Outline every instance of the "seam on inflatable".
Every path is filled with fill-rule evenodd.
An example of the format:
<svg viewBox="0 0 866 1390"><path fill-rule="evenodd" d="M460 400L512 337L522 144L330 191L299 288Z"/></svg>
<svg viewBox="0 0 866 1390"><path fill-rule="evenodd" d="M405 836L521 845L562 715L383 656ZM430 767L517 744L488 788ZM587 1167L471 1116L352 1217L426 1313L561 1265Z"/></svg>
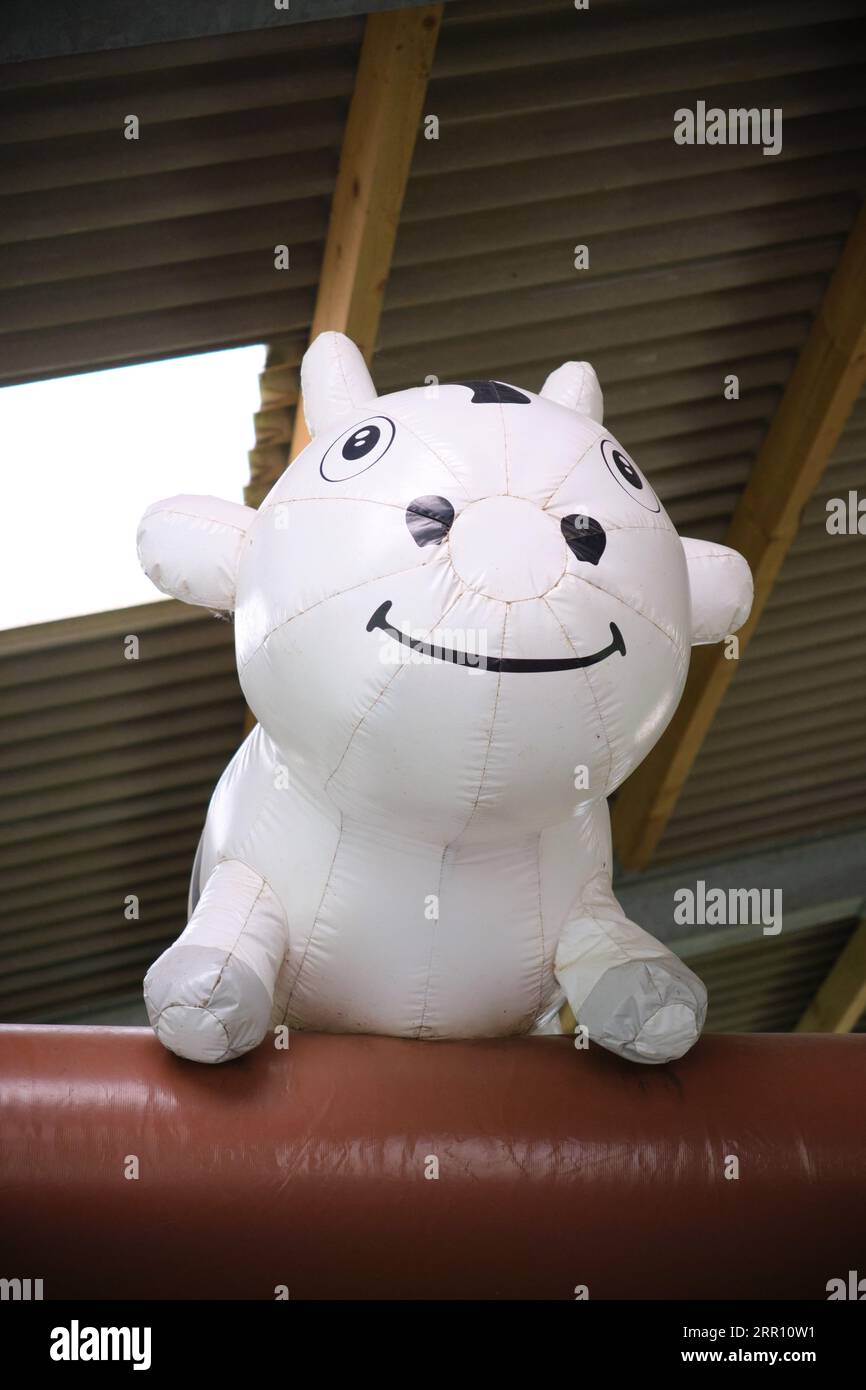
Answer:
<svg viewBox="0 0 866 1390"><path fill-rule="evenodd" d="M234 611L235 594L231 595L231 605L227 608L225 604L215 600L212 595L206 596L197 592L187 583L185 593L173 587L169 588L156 580L153 575L153 567L149 568L143 566L148 576L160 591L183 602L207 608L216 613ZM239 562L239 555L234 566L236 575Z"/></svg>
<svg viewBox="0 0 866 1390"><path fill-rule="evenodd" d="M285 1024L293 998L299 983L320 919L325 900L330 886L344 832L344 819L341 811L341 818L340 829L329 870L323 890L299 964L293 980L290 985L281 1023Z"/></svg>
<svg viewBox="0 0 866 1390"><path fill-rule="evenodd" d="M519 603L534 602L545 598L547 594L557 587L568 571L568 549L563 545L565 552L562 569L557 577L543 592L518 599L501 599L475 586L465 579L456 567L450 548L450 532L447 542L449 547L448 556L450 566L455 576L465 588L488 601L503 604L507 606Z"/></svg>
<svg viewBox="0 0 866 1390"><path fill-rule="evenodd" d="M197 521L205 521L211 524L225 527L236 531L242 536L247 535L247 528L221 518L206 516L199 512L188 512L175 508L159 508L146 512L142 519L140 529L144 526L145 521L154 516L172 516Z"/></svg>
<svg viewBox="0 0 866 1390"><path fill-rule="evenodd" d="M271 502L263 503L258 510L259 514L285 506L320 502L333 503L343 502L355 505L362 503L382 506L401 513L405 512L405 508L399 504L371 498L337 495L332 496L323 495L315 497L299 497L291 496Z"/></svg>
<svg viewBox="0 0 866 1390"><path fill-rule="evenodd" d="M348 741L336 765L325 782L324 791L327 795L331 783L342 765L355 737L366 720L379 703L398 676L408 669L408 664L398 667L389 677L385 684L351 731ZM464 597L465 589L449 603L444 611L436 621L429 626L425 635L428 637L439 626L450 611Z"/></svg>
<svg viewBox="0 0 866 1390"><path fill-rule="evenodd" d="M657 1009L643 1022L632 1040L637 1045L644 1031L656 1016L666 1008L671 1007L671 1004L661 1003ZM676 1006L688 1008L692 1013L697 1023L697 1011L685 1000L675 1000Z"/></svg>
<svg viewBox="0 0 866 1390"><path fill-rule="evenodd" d="M466 832L476 812L488 764L499 701L502 677L499 671L489 734L477 792L467 820L455 837L444 846L440 862L439 886L441 900L441 886L445 860L448 852ZM431 942L424 1002L417 1037L420 1038L426 1014L428 1003L430 980L436 935L435 926ZM504 648L507 627L508 607L506 602L506 611L501 640Z"/></svg>
<svg viewBox="0 0 866 1390"><path fill-rule="evenodd" d="M544 998L544 989L546 965L546 945L544 925L542 890L541 857L541 847L543 830L540 830L536 840L536 865L539 931L541 950L540 959L538 989L538 998L535 1011L536 1018L541 1014Z"/></svg>
<svg viewBox="0 0 866 1390"><path fill-rule="evenodd" d="M676 531L667 526L661 526L653 524L643 525L639 524L623 525L605 523L604 528L607 534L618 532L655 532L679 538Z"/></svg>
<svg viewBox="0 0 866 1390"><path fill-rule="evenodd" d="M238 931L234 943L227 954L203 1007L208 1007L213 1000L214 995L221 982L224 973L251 919L257 905L264 891L265 886L261 876L253 870L247 870L258 879L259 885L254 898ZM222 862L227 864L237 862L227 860ZM246 865L241 866L246 869Z"/></svg>
<svg viewBox="0 0 866 1390"><path fill-rule="evenodd" d="M664 628L653 618L642 609L635 606L601 585L595 583L583 575L579 575L566 568L563 578L568 578L593 588L648 622L653 626L678 650L678 644L675 636Z"/></svg>
<svg viewBox="0 0 866 1390"><path fill-rule="evenodd" d="M418 1028L415 1034L416 1038L420 1039L422 1035L426 1017L429 1000L430 986L435 949L438 924L441 914L441 892L445 860L449 846L445 845L441 853L437 889L437 900L440 910L432 924L430 947L428 959L424 998Z"/></svg>
<svg viewBox="0 0 866 1390"><path fill-rule="evenodd" d="M507 426L503 406L500 401L498 407L500 423L502 428L503 444L503 459L505 479L505 489L506 495L510 495L510 477Z"/></svg>
<svg viewBox="0 0 866 1390"><path fill-rule="evenodd" d="M274 625L243 664L238 666L239 672L243 672L274 634L297 619L304 616L319 606L333 599L380 581L397 577L401 575L418 571L424 567L416 562L414 565L373 577L369 579L327 595L306 608Z"/></svg>
<svg viewBox="0 0 866 1390"><path fill-rule="evenodd" d="M280 998L286 986L291 966L291 949L289 944L283 954L275 979L269 1022L269 1028L275 1027L277 1022L286 1023L286 1009L280 1003Z"/></svg>
<svg viewBox="0 0 866 1390"><path fill-rule="evenodd" d="M333 346L333 359L337 370L342 380L344 395L353 408L357 405L353 397L346 372L341 342L338 338L337 340L332 340Z"/></svg>
<svg viewBox="0 0 866 1390"><path fill-rule="evenodd" d="M186 1005L174 1002L165 1006L159 1013L153 1027L158 1037L158 1025L160 1020L166 1012L173 1008L194 1009L208 1014L218 1023L226 1038L224 1053L217 1061L228 1060L232 1054L229 1038L228 1031L224 1023L214 1011L205 1005Z"/></svg>
<svg viewBox="0 0 866 1390"><path fill-rule="evenodd" d="M608 765L605 781L605 786L609 783L613 765L613 756L611 743L594 688L590 679L588 670L584 667L582 671L591 696L606 745ZM576 657L579 655L567 631L547 600L546 595L542 601L560 628L567 643Z"/></svg>
<svg viewBox="0 0 866 1390"><path fill-rule="evenodd" d="M609 785L613 769L613 754L611 740L607 730L602 710L596 694L589 669L583 668L583 674L594 705L606 744L608 765L605 780L605 788Z"/></svg>
<svg viewBox="0 0 866 1390"><path fill-rule="evenodd" d="M230 523L226 523L227 528L238 532L232 566L233 576L232 590L229 607L210 596L199 594L187 582L186 596L180 600L211 609L214 612L233 612L236 601L237 578L240 564L242 545L247 534L246 530L236 527ZM175 588L166 588L153 577L152 571L161 569L158 561L155 566L141 565L152 581L162 592L176 598L181 597ZM179 513L172 513L178 515L187 515Z"/></svg>
<svg viewBox="0 0 866 1390"><path fill-rule="evenodd" d="M644 526L636 525L630 526L626 525L620 526L604 521L604 528L606 532L617 530L655 530L670 534L669 528L665 526L649 525ZM548 507L540 505L537 497L527 496L521 493L512 492L507 494L489 494L493 497L506 495L515 499L529 502L543 511L548 511ZM487 499L475 499L479 501Z"/></svg>
<svg viewBox="0 0 866 1390"><path fill-rule="evenodd" d="M530 600L505 600L489 594L473 585L469 581L465 580L455 565L450 549L450 536L449 538L448 563L457 582L464 586L464 592L470 592L490 602L505 606L512 602L522 602Z"/></svg>
<svg viewBox="0 0 866 1390"><path fill-rule="evenodd" d="M605 737L605 744L607 751L607 773L605 779L605 786L610 780L610 774L613 770L613 751L602 714L601 708L595 694L595 689L589 677L589 672L584 666L584 675L595 709L602 732ZM576 657L578 653L567 631L548 602L545 595L542 601L550 615L562 632L564 638Z"/></svg>
<svg viewBox="0 0 866 1390"><path fill-rule="evenodd" d="M240 863L251 872L262 880L263 887L269 890L275 899L276 903L284 918L287 922L287 916L281 900L276 890L271 882L258 870L249 865L243 860L237 859L236 856L231 856L232 861ZM221 860L217 862L229 862ZM255 820L257 824L258 816Z"/></svg>
<svg viewBox="0 0 866 1390"><path fill-rule="evenodd" d="M466 485L457 475L446 461L427 439L425 439L400 416L396 414L395 418L399 420L401 427L405 430L424 447L428 449L453 479L469 501L474 500Z"/></svg>
<svg viewBox="0 0 866 1390"><path fill-rule="evenodd" d="M585 459L592 450L607 433L603 428L599 427L596 433L584 451L570 466L568 470L560 479L542 504L542 510L546 510L552 503L557 494L571 476L574 471Z"/></svg>
<svg viewBox="0 0 866 1390"><path fill-rule="evenodd" d="M257 869L235 855L218 860L215 867L224 862L234 862L239 864L262 881L262 889L259 895L263 897L266 890L271 894L280 917L286 941L286 946L283 957L275 978L274 990L270 989L266 981L254 966L249 967L260 980L267 992L274 993L279 975L289 951L288 937L289 933L288 916L282 900L271 882ZM260 813L255 816L254 825L258 824Z"/></svg>
<svg viewBox="0 0 866 1390"><path fill-rule="evenodd" d="M595 926L603 937L608 941L617 954L622 957L622 963L632 963L635 959L605 926L606 920L612 927L623 921L629 921L624 916L607 919L602 918L586 908L585 900L580 899L567 914L566 921L557 946L557 956L562 945L564 936L570 925L576 926L581 922L588 922ZM572 1004L573 1010L577 1016L577 1008ZM590 883L599 877L598 873ZM605 971L597 978L600 980ZM591 886L587 884L584 891ZM581 1003L585 1003L585 998Z"/></svg>
<svg viewBox="0 0 866 1390"><path fill-rule="evenodd" d="M492 712L490 727L483 764L475 797L467 820L452 844L461 838L466 833L478 807L488 767L500 698L502 683L502 674L501 669L497 674L497 682ZM510 604L505 602L506 609L501 641L501 648L504 653Z"/></svg>
<svg viewBox="0 0 866 1390"><path fill-rule="evenodd" d="M272 784L261 798L260 804L243 838L237 842L235 854L218 859L215 868L221 863L231 861L239 863L247 867L246 860L240 857L245 846L251 843L260 821L269 807L271 796L280 794ZM282 910L288 931L288 915L278 895L271 884L268 884L275 896ZM258 869L252 869L252 873L259 873ZM261 725L257 723L256 728L261 729ZM267 882L260 873L263 882Z"/></svg>
<svg viewBox="0 0 866 1390"><path fill-rule="evenodd" d="M576 398L573 408L579 409L584 400L584 389L589 380L588 364L584 362L580 364L581 369L579 381L576 387ZM586 410L581 410L580 414L586 414Z"/></svg>

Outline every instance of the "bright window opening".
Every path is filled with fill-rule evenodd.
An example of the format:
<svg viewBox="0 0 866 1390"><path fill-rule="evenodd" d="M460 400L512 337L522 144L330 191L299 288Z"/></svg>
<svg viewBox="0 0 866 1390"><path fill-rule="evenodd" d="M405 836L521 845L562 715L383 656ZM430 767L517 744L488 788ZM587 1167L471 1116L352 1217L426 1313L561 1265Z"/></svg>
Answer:
<svg viewBox="0 0 866 1390"><path fill-rule="evenodd" d="M257 376L264 366L265 348L254 346L0 389L0 549L3 579L0 601L0 628L10 628L157 601L162 597L138 567L135 538L138 520L149 503L179 493L205 493L240 502L249 476L248 451L253 445L253 416L259 405Z"/></svg>

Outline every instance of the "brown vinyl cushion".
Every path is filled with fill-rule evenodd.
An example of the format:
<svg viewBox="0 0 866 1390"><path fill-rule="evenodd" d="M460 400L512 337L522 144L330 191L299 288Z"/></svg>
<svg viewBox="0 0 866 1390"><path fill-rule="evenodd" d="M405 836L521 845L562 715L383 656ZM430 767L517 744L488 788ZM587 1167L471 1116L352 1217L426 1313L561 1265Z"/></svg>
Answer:
<svg viewBox="0 0 866 1390"><path fill-rule="evenodd" d="M146 1029L0 1027L0 1226L4 1277L43 1278L45 1298L272 1298L282 1285L292 1299L517 1298L573 1299L582 1284L592 1298L825 1299L827 1281L866 1266L866 1036L707 1036L682 1061L663 1067L632 1065L594 1047L577 1051L567 1037L421 1043L377 1037L292 1034L288 1051L267 1043L241 1060L213 1068L185 1062L164 1051ZM725 1178L728 1156L739 1158L739 1178ZM135 1156L139 1177L124 1177Z"/></svg>

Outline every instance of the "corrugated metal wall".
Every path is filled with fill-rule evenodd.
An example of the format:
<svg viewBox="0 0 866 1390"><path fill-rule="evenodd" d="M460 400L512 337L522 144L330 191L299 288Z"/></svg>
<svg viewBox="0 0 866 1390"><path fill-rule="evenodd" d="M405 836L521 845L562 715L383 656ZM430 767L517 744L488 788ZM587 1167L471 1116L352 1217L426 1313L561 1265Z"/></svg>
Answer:
<svg viewBox="0 0 866 1390"><path fill-rule="evenodd" d="M5 1021L49 1020L138 994L146 966L183 925L191 864L213 785L239 742L244 707L235 671L232 625L172 601L4 633L0 661L0 844L0 1017ZM128 920L123 913L129 893L140 898L139 919ZM138 660L125 657L129 635L139 637Z"/></svg>
<svg viewBox="0 0 866 1390"><path fill-rule="evenodd" d="M708 1032L786 1032L795 1027L856 927L855 920L830 923L769 938L760 938L735 946L722 944L697 958L685 950L684 957L705 983L710 998L706 1026Z"/></svg>

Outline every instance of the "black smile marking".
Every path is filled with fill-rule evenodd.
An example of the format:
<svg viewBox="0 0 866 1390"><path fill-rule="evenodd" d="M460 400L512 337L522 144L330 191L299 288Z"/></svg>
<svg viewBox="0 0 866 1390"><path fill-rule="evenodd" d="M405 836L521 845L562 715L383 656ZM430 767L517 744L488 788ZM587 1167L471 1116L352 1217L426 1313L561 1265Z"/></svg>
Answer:
<svg viewBox="0 0 866 1390"><path fill-rule="evenodd" d="M589 667L602 661L617 652L624 656L627 647L616 623L610 622L611 644L590 656L558 659L540 659L496 658L439 647L417 639L412 639L388 622L387 617L393 601L384 601L372 615L365 628L369 633L379 628L393 639L419 653L453 664L481 667L489 671L507 673L553 672Z"/></svg>

